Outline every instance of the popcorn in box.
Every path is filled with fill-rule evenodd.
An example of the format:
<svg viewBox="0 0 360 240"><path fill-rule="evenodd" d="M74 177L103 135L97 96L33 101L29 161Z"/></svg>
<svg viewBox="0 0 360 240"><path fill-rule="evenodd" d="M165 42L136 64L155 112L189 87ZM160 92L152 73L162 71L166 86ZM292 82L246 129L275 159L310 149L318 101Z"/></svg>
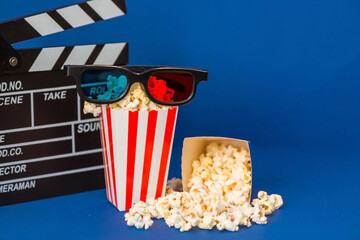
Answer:
<svg viewBox="0 0 360 240"><path fill-rule="evenodd" d="M249 167L250 179L252 176L251 167L251 159L250 154L249 145L247 141L237 139L221 137L190 137L184 139L182 153L182 166L181 164L182 172L182 177L183 187L184 191L189 191L188 182L191 176L193 168L192 166L194 159L198 159L200 155L206 151L206 147L210 144L213 143L229 145L239 149L243 149L248 152L250 165ZM247 201L250 202L251 194L251 178L249 184L250 185L250 189Z"/></svg>

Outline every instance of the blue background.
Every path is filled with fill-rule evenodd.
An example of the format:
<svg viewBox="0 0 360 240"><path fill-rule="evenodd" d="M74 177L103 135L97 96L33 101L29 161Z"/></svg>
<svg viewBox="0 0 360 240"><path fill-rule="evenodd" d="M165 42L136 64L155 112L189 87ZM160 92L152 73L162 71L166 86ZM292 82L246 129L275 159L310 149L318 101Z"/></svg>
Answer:
<svg viewBox="0 0 360 240"><path fill-rule="evenodd" d="M358 200L360 196L359 180L360 134L359 122L360 86L360 1L312 0L285 1L275 0L230 1L198 0L168 1L127 0L127 15L114 19L17 44L16 48L113 42L126 41L130 43L130 64L147 64L184 66L207 69L209 73L209 82L200 83L196 98L189 104L180 108L169 177L180 176L181 145L184 137L209 135L233 137L251 141L254 193L261 189L282 195L286 204L270 218L268 225L242 229L236 233L212 231L194 231L183 235L174 229L168 229L162 221L156 221L152 231L138 230L126 227L122 213L118 213L105 199L105 192L102 190L0 208L0 239L56 239L119 239L145 237L152 239L167 238L179 239L185 237L197 238L282 239L360 239ZM0 21L77 2L69 0L39 0L25 1L0 1Z"/></svg>

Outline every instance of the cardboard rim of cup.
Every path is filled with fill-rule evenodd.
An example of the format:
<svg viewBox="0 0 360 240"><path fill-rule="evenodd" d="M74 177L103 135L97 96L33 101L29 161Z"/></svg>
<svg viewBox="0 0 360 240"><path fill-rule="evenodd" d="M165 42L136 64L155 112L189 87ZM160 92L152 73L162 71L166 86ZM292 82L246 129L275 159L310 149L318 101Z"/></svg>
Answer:
<svg viewBox="0 0 360 240"><path fill-rule="evenodd" d="M100 117L101 137L104 161L104 167L107 195L110 202L120 211L129 210L133 204L141 200L144 201L152 197L156 198L164 195L167 181L177 117L178 107L164 110L140 111L123 111L115 109L102 105L101 108L102 113Z"/></svg>
<svg viewBox="0 0 360 240"><path fill-rule="evenodd" d="M251 168L250 166L251 176L251 188L248 200L250 202L251 197L253 177L252 176L252 169L251 156L249 146L249 142L244 140L237 139L225 137L203 136L201 137L189 137L184 139L183 143L181 163L182 178L183 190L187 192L189 189L187 185L188 180L191 176L192 172L192 162L197 159L198 159L200 155L206 151L206 146L211 143L215 143L228 145L232 145L233 147L246 149L250 155L250 160Z"/></svg>

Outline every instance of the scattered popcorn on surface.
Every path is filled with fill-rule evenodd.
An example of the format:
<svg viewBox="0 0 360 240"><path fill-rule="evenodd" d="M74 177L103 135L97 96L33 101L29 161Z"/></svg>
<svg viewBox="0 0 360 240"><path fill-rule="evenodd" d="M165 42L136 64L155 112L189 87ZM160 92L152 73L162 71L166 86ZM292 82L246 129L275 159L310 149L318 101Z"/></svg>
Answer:
<svg viewBox="0 0 360 240"><path fill-rule="evenodd" d="M151 220L151 214L150 214L146 203L140 201L140 202L136 204L136 207L131 208L129 212L125 214L125 220L127 221L127 225L132 226L134 226L139 229L139 228L143 228L147 229L153 224L153 220Z"/></svg>
<svg viewBox="0 0 360 240"><path fill-rule="evenodd" d="M182 231L188 231L194 227L202 229L212 229L215 227L219 230L238 231L240 225L250 227L252 222L259 224L267 224L267 215L271 214L274 210L280 208L283 204L282 196L275 194L268 195L265 191L258 191L258 199L253 199L251 206L248 201L251 190L251 165L249 152L244 149L238 149L231 146L220 145L213 143L206 147L206 153L200 155L199 159L193 161L192 165L193 171L188 183L189 192L174 191L173 185L180 179L171 179L168 184L170 193L163 197L156 199L148 199L146 203L142 202L136 203L125 216L128 225L148 229L153 223L152 218L164 218L166 223L170 227L174 227Z"/></svg>
<svg viewBox="0 0 360 240"><path fill-rule="evenodd" d="M134 83L131 87L127 95L123 99L115 103L109 104L107 105L113 109L128 111L141 111L162 110L166 110L172 107L157 104L151 101L147 96L144 90L142 85L139 83ZM85 102L83 110L85 114L92 113L95 117L99 116L101 112L100 105L87 102Z"/></svg>
<svg viewBox="0 0 360 240"><path fill-rule="evenodd" d="M269 215L277 209L281 207L283 205L283 201L281 196L277 194L267 195L267 193L263 191L260 191L258 194L258 199L253 199L252 203L254 206L258 206L259 208L263 209L263 212L267 215Z"/></svg>

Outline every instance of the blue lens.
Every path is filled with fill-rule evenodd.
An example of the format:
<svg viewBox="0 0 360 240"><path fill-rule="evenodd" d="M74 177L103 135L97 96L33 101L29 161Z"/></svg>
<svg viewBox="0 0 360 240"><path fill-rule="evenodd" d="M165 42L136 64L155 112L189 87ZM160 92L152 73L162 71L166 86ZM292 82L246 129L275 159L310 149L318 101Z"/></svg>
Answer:
<svg viewBox="0 0 360 240"><path fill-rule="evenodd" d="M127 77L120 71L109 70L103 69L87 69L82 73L81 80L81 87L82 91L86 97L98 100L101 100L105 102L109 100L113 100L118 98L122 96L125 92L127 85Z"/></svg>

